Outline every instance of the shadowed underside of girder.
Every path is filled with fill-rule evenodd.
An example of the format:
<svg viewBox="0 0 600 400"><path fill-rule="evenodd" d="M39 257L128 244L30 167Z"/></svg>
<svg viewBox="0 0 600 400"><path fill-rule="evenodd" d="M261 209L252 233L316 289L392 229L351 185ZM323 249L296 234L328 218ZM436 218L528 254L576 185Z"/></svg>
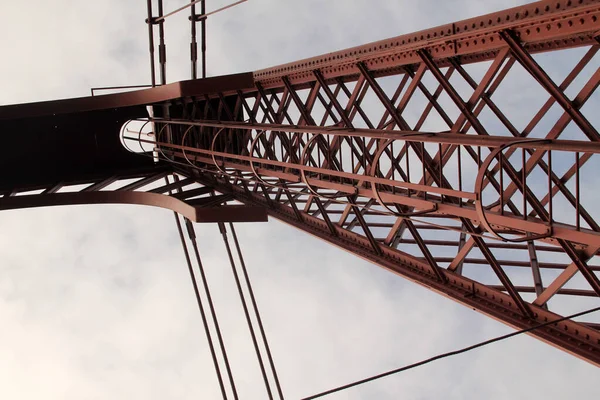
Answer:
<svg viewBox="0 0 600 400"><path fill-rule="evenodd" d="M170 165L131 153L123 145L120 135L123 126L128 120L148 116L147 105L224 89L246 87L252 84L251 74L240 74L225 77L179 82L147 90L90 97L5 106L0 107L0 130L4 151L0 164L0 170L5 172L0 180L0 210L49 206L87 204L136 204L164 208L177 212L194 222L233 222L266 221L267 215L263 207L244 206L229 196L215 196L214 189L186 180L168 182L173 170Z"/></svg>
<svg viewBox="0 0 600 400"><path fill-rule="evenodd" d="M152 135L127 133L124 140L154 147L152 152L122 155L126 160L161 160L155 165L150 162L131 179L108 161L106 169L68 180L69 185L86 181L83 191L98 192L94 201L73 195L52 197L52 184L62 174L86 164L86 157L64 162L64 169L43 181L1 181L0 209L54 204L109 201L108 191L142 190L141 182L156 183L143 191L170 194L169 208L185 213L185 205L222 206L235 202L250 206L248 215L262 208L272 216L387 269L516 328L528 328L598 304L600 294L599 263L600 237L597 209L600 159L596 90L600 82L599 57L600 1L545 1L248 74L192 81L193 90L178 90L161 99L168 86L130 93L137 105L153 105L152 118L139 113L125 116L110 128L113 144L118 143L117 133L125 118L141 120ZM535 337L600 366L600 323L567 320L530 332ZM9 119L15 109L0 108L2 134L19 131L27 115ZM156 180L175 172L178 180L157 186ZM48 120L36 135L43 138L52 124ZM121 186L112 186L115 180L138 179ZM100 148L90 141L86 147L91 155ZM20 165L16 156L3 169ZM62 154L66 157L74 150L67 145ZM26 142L11 138L18 149ZM41 146L31 145L30 151L42 152ZM75 130L60 139L69 142ZM45 163L39 162L31 171L39 170Z"/></svg>

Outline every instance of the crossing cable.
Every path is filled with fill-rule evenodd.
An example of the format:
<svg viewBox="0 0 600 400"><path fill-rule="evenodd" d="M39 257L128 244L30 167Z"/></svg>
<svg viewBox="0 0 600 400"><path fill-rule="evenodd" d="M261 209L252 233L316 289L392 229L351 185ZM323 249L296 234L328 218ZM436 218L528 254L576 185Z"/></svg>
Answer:
<svg viewBox="0 0 600 400"><path fill-rule="evenodd" d="M310 400L322 397L331 394L382 378L401 372L415 368L432 362L441 359L467 352L474 349L488 345L492 343L504 340L521 334L530 332L540 328L555 324L562 321L574 318L595 312L600 311L600 307L596 307L588 310L550 321L528 328L517 331L490 339L461 349L437 355L433 357L399 368L395 369L357 381L301 399L302 400Z"/></svg>
<svg viewBox="0 0 600 400"><path fill-rule="evenodd" d="M246 284L254 311L259 327L263 342L266 351L270 366L276 385L280 399L283 400L284 398L283 394L272 356L260 314L249 277L244 259L235 229L233 223L229 223L232 234L242 269Z"/></svg>
<svg viewBox="0 0 600 400"><path fill-rule="evenodd" d="M197 263L198 264L202 282L208 302L215 329L219 343L229 380L233 394L235 400L239 399L238 397L233 376L219 325L217 316L212 299L203 265L200 256L196 240L195 230L192 223L189 219L185 218L186 227L188 232L188 235L192 245Z"/></svg>
<svg viewBox="0 0 600 400"><path fill-rule="evenodd" d="M219 365L216 354L205 311L203 306L198 287L197 280L194 273L191 261L187 244L186 244L179 216L176 212L173 212L175 219L178 232L183 249L191 280L201 316L210 351L223 399L227 400L227 397ZM165 177L166 184L168 185L169 181L168 177ZM171 190L168 194L172 194Z"/></svg>
<svg viewBox="0 0 600 400"><path fill-rule="evenodd" d="M224 223L219 221L218 226L224 242L231 266L242 305L247 323L251 336L256 355L259 363L264 382L268 395L269 399L273 399L272 392L263 361L252 322L249 313L247 304L241 285L239 277L227 236L227 231Z"/></svg>

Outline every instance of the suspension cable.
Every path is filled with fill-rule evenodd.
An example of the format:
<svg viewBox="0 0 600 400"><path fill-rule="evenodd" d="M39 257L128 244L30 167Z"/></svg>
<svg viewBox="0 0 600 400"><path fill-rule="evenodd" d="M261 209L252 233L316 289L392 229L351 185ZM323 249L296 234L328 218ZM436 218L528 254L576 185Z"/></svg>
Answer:
<svg viewBox="0 0 600 400"><path fill-rule="evenodd" d="M196 240L195 230L190 220L186 218L185 221L189 237L192 244L197 263L199 267L200 274L214 324L223 358L231 387L233 392L234 400L238 399L237 391L235 385L234 379L229 362L225 346L219 325L217 315L215 310L203 265L200 256Z"/></svg>
<svg viewBox="0 0 600 400"><path fill-rule="evenodd" d="M185 241L181 224L177 213L173 212L175 219L178 232L183 249L190 276L198 306L201 316L210 351L223 399L226 400L227 397L215 350L206 315L199 291L196 278L193 269L187 245ZM166 183L169 184L169 180L166 176L165 179Z"/></svg>
<svg viewBox="0 0 600 400"><path fill-rule="evenodd" d="M255 351L260 367L264 382L268 395L269 399L273 399L272 392L258 344L252 321L250 317L247 304L241 285L229 242L227 237L227 233L225 225L223 222L219 222L218 226L224 242L229 259L243 309L252 340Z"/></svg>
<svg viewBox="0 0 600 400"><path fill-rule="evenodd" d="M198 305L200 311L205 332L209 345L211 355L218 380L223 399L227 400L227 397L221 373L216 355L205 312L201 300L196 278L194 273L185 239L183 235L182 229L178 214L175 211L174 214L178 231L184 252L195 294Z"/></svg>
<svg viewBox="0 0 600 400"><path fill-rule="evenodd" d="M233 394L235 400L239 399L235 385L226 350L219 325L217 316L210 292L206 276L197 245L195 231L192 223L189 219L184 218L189 239L192 245L203 285L204 290L209 306L210 311L220 348L223 358ZM188 263L188 267L191 268L191 264L190 259L183 235L182 229L177 214L175 213L178 228ZM218 365L215 354L213 361L216 362L215 367L219 372L219 381L224 399L227 399L226 394ZM174 175L175 182L179 181L179 177ZM193 275L195 289L197 287L195 280L195 275ZM211 341L211 353L214 349ZM169 183L168 179L165 177L167 184ZM181 188L176 189L181 193ZM205 315L203 309L201 314Z"/></svg>
<svg viewBox="0 0 600 400"><path fill-rule="evenodd" d="M147 0L147 8L148 16L147 23L148 27L149 47L150 61L151 77L151 81L152 87L156 86L155 62L154 53L155 50L154 45L154 40L153 25L151 21L152 19L152 0Z"/></svg>
<svg viewBox="0 0 600 400"><path fill-rule="evenodd" d="M531 327L500 336L460 349L438 355L400 368L395 369L348 384L307 397L301 400L310 400L318 398L366 383L408 370L430 363L434 361L467 352L474 349L488 345L492 343L500 341L541 328L566 320L592 313L600 310L600 306L588 310L550 321Z"/></svg>
<svg viewBox="0 0 600 400"><path fill-rule="evenodd" d="M191 15L190 16L191 25L190 38L190 49L191 71L191 79L197 79L197 42L196 37L197 35L196 22L197 24L195 6L196 2L192 0L190 10Z"/></svg>
<svg viewBox="0 0 600 400"><path fill-rule="evenodd" d="M251 283L249 277L244 259L235 229L233 223L229 223L232 234L242 269L246 284L257 321L269 362L270 366L276 385L280 399L283 400L284 398L283 394L277 373L264 328Z"/></svg>
<svg viewBox="0 0 600 400"><path fill-rule="evenodd" d="M202 78L206 78L206 46L207 42L206 33L207 33L206 28L206 18L201 19L201 58L202 74ZM205 0L202 0L201 5L201 14L206 16Z"/></svg>

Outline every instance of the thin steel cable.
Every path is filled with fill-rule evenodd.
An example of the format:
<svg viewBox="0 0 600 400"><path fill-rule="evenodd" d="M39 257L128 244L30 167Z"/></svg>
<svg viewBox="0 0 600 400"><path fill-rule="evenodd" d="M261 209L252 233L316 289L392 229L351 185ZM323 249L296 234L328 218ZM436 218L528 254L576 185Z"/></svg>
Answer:
<svg viewBox="0 0 600 400"><path fill-rule="evenodd" d="M196 18L195 5L195 1L192 0L191 3L190 17L191 25L191 30L190 34L191 38L190 48L191 68L191 79L197 79L197 55L196 24L197 23Z"/></svg>
<svg viewBox="0 0 600 400"><path fill-rule="evenodd" d="M180 220L177 213L173 211L180 240L184 253L195 295L202 320L210 351L223 399L226 400L227 397L220 369L209 328L208 323L200 295L195 275L189 254L188 247L185 240ZM170 184L168 177L165 177L165 184ZM175 181L178 181L177 177L175 177ZM172 194L171 190L168 194Z"/></svg>
<svg viewBox="0 0 600 400"><path fill-rule="evenodd" d="M201 19L201 56L202 74L202 78L206 78L206 22L206 18ZM206 14L205 0L201 0L201 14L204 15Z"/></svg>
<svg viewBox="0 0 600 400"><path fill-rule="evenodd" d="M591 309L564 317L528 328L497 337L457 350L445 353L399 368L376 375L320 393L301 399L302 400L310 400L318 398L369 382L417 367L430 363L434 361L467 352L474 349L488 345L492 343L500 341L547 326L566 320L574 318L595 312L600 311L600 307L596 307Z"/></svg>
<svg viewBox="0 0 600 400"><path fill-rule="evenodd" d="M202 1L204 0L195 0L185 5L171 12L170 12L163 16L157 18L156 21L156 22L160 22L162 20L166 19L166 18L175 14Z"/></svg>
<svg viewBox="0 0 600 400"><path fill-rule="evenodd" d="M152 0L147 0L147 6L148 18L147 22L148 26L149 48L150 59L151 77L151 83L153 87L156 86L155 60L154 55L154 37L152 19Z"/></svg>
<svg viewBox="0 0 600 400"><path fill-rule="evenodd" d="M215 350L203 305L201 299L197 283L189 255L188 248L186 244L178 214L174 211L174 215L178 231L184 252L196 298L201 315L205 332L209 345L211 355L218 380L223 399L226 400L227 396L224 385Z"/></svg>
<svg viewBox="0 0 600 400"><path fill-rule="evenodd" d="M234 379L229 362L224 342L218 322L217 316L212 299L206 276L197 245L195 231L193 225L190 220L186 218L185 220L188 233L194 252L199 269L203 285L208 302L211 314L214 324L223 358L231 387L233 393L234 399L238 399L237 391L235 385Z"/></svg>
<svg viewBox="0 0 600 400"><path fill-rule="evenodd" d="M171 12L164 15L165 16L161 15L155 19L155 22L163 22L166 18L171 16L189 7L198 3L202 2L202 0L196 0L183 6ZM201 15L197 15L197 18L205 18L209 16L225 10L247 1L249 0L240 0L230 4L222 7L208 13L202 13Z"/></svg>
<svg viewBox="0 0 600 400"><path fill-rule="evenodd" d="M284 398L282 390L277 373L264 328L252 287L247 270L247 269L238 239L233 223L229 223L232 234L244 276L254 311L259 327L263 342L268 358L270 366L276 385L280 399L283 400Z"/></svg>
<svg viewBox="0 0 600 400"><path fill-rule="evenodd" d="M266 372L264 364L258 344L252 321L250 317L246 300L242 289L241 284L227 236L227 232L224 223L219 222L218 225L226 248L239 295L243 308L248 327L252 340L255 351L260 367L264 382L268 395L269 399L273 399L272 391L270 385Z"/></svg>
<svg viewBox="0 0 600 400"><path fill-rule="evenodd" d="M166 50L164 24L162 21L159 24L159 56L160 72L160 76L161 84L164 85L166 84ZM163 0L158 0L158 10L159 18L163 17Z"/></svg>
<svg viewBox="0 0 600 400"><path fill-rule="evenodd" d="M203 266L197 245L195 232L193 225L189 219L185 218L184 219L189 238L192 245L201 276L202 281L215 329L219 343L231 387L235 399L238 399L237 393L227 354L215 311ZM174 213L176 217L179 232L186 254L186 258L189 262L189 257L183 236L180 223L176 213ZM221 385L222 393L225 399L227 399L219 368L219 382ZM179 177L174 174L174 180L175 182L179 181ZM211 341L211 350L214 351L214 348ZM194 284L197 289L195 278L194 274ZM165 177L165 182L169 183L167 177ZM183 191L179 187L178 192ZM187 265L191 268L191 262ZM218 368L218 361L215 367ZM208 330L206 334L210 334Z"/></svg>

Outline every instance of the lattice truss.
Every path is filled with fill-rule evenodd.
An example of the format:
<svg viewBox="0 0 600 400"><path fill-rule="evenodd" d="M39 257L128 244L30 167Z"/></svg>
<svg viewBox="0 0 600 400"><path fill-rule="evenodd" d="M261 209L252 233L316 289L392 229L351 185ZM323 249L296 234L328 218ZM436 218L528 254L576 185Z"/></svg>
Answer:
<svg viewBox="0 0 600 400"><path fill-rule="evenodd" d="M166 207L195 222L263 221L268 214L411 280L517 328L528 328L598 304L600 293L600 239L597 204L600 199L600 144L597 88L600 83L600 6L598 1L541 2L252 73L251 84L239 76L229 78L228 88L238 81L240 87L154 104L152 117L124 128L126 145L160 162L143 170L57 182L52 185L15 187L0 196L0 210L62 204L129 203ZM600 321L566 321L530 332L534 336L600 366ZM166 62L161 55L161 71Z"/></svg>
<svg viewBox="0 0 600 400"><path fill-rule="evenodd" d="M598 304L600 236L598 222L600 140L598 111L600 8L597 0L540 2L253 73L254 83L235 90L176 100L151 118L153 155L172 164L179 174L207 185L246 204L264 207L272 216L515 327L526 328ZM600 364L600 325L591 321L565 321L531 333L537 337L596 364ZM140 134L130 139L145 142Z"/></svg>

